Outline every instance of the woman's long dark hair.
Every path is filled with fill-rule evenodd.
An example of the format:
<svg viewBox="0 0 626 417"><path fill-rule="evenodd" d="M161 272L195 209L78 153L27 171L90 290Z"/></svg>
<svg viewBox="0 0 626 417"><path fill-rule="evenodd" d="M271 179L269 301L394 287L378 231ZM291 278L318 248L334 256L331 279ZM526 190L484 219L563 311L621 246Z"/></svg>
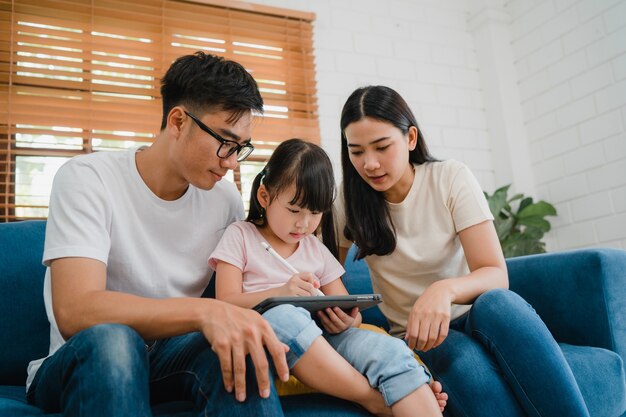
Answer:
<svg viewBox="0 0 626 417"><path fill-rule="evenodd" d="M343 196L345 204L346 225L344 231L346 238L354 242L358 248L356 259L361 259L369 255L387 255L394 251L396 244L396 232L383 193L373 189L363 180L350 161L345 130L347 126L366 117L391 124L407 136L410 126L416 126L418 134L416 148L409 152L409 161L417 165L436 160L429 152L421 131L418 126L416 119L405 100L393 89L383 86L367 86L354 91L347 100L342 111L340 124L341 130L341 160L343 175Z"/></svg>
<svg viewBox="0 0 626 417"><path fill-rule="evenodd" d="M278 145L264 168L254 179L250 197L250 209L246 220L260 227L267 225L264 209L256 196L261 183L266 187L270 197L270 201L292 185L295 185L295 195L290 203L312 211L323 213L321 221L321 231L322 241L334 256L338 258L338 247L335 230L333 204L336 193L332 164L328 156L322 148L312 143L299 139L290 139Z"/></svg>

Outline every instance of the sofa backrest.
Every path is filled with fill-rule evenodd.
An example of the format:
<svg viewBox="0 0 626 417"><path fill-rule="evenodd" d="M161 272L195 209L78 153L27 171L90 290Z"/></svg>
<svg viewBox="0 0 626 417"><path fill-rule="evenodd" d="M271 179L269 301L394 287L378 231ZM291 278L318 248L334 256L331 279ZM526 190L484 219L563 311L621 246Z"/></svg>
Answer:
<svg viewBox="0 0 626 417"><path fill-rule="evenodd" d="M355 260L356 250L356 246L352 245L346 257L344 264L346 272L342 279L345 287L350 294L368 294L373 292L368 266L364 260ZM372 307L362 312L363 322L389 329L389 325L386 319L378 307Z"/></svg>
<svg viewBox="0 0 626 417"><path fill-rule="evenodd" d="M46 269L42 264L42 258L46 221L26 221L0 224L0 385L21 385L25 383L27 365L31 360L41 358L47 355L49 347L49 326L43 300L43 283Z"/></svg>

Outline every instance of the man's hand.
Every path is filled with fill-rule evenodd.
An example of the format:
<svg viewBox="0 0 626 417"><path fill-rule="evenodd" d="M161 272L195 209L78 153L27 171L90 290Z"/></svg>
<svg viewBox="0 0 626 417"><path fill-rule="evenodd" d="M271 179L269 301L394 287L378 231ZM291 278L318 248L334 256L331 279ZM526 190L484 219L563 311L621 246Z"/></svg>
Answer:
<svg viewBox="0 0 626 417"><path fill-rule="evenodd" d="M250 355L255 367L255 371L261 398L267 398L270 393L270 377L269 366L264 347L266 348L273 360L279 378L285 382L289 377L289 371L285 355L289 348L278 340L269 324L255 311L216 301L213 308L202 324L201 330L211 345L213 350L218 356L223 376L225 388L228 392L232 392L234 386L235 394L238 401L244 401L246 397L246 355Z"/></svg>
<svg viewBox="0 0 626 417"><path fill-rule="evenodd" d="M317 315L319 318L326 331L331 334L337 334L342 332L354 325L354 323L359 313L358 307L354 307L349 314L345 312L339 307L333 307L318 311Z"/></svg>

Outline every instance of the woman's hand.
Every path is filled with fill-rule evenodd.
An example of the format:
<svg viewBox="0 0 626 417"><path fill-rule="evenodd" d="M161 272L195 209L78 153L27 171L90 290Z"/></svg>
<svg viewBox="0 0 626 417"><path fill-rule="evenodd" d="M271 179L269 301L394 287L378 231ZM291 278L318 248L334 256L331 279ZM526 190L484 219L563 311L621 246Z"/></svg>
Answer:
<svg viewBox="0 0 626 417"><path fill-rule="evenodd" d="M357 320L359 313L358 307L354 307L349 314L338 307L334 307L318 311L317 315L326 331L331 334L338 334L353 326Z"/></svg>
<svg viewBox="0 0 626 417"><path fill-rule="evenodd" d="M320 284L317 278L311 273L302 273L302 272L292 276L288 282L279 288L279 296L310 296L317 295L316 289L320 287Z"/></svg>
<svg viewBox="0 0 626 417"><path fill-rule="evenodd" d="M418 299L413 306L410 314L408 318L407 331L405 337L409 348L423 351L427 351L438 346L444 341L448 334L451 314L451 304L454 300L450 287L446 284L448 280L442 280L431 284Z"/></svg>

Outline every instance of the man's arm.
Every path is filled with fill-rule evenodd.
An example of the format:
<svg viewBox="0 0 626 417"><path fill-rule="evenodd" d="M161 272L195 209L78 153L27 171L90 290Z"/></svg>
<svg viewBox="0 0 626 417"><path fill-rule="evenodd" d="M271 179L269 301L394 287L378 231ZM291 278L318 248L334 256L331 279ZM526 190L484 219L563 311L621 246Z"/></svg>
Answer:
<svg viewBox="0 0 626 417"><path fill-rule="evenodd" d="M130 326L146 339L158 339L196 331L202 331L219 358L226 389L231 392L234 387L238 401L245 399L245 357L249 353L254 363L260 396L265 397L269 396L269 366L264 349L264 345L272 357L279 377L285 381L290 376L284 353L289 349L278 340L269 324L256 312L227 304L216 300L197 298L152 299L106 290L106 266L101 261L85 258L59 258L51 262L51 283L54 314L60 331L65 339L86 328L103 323L118 323Z"/></svg>

